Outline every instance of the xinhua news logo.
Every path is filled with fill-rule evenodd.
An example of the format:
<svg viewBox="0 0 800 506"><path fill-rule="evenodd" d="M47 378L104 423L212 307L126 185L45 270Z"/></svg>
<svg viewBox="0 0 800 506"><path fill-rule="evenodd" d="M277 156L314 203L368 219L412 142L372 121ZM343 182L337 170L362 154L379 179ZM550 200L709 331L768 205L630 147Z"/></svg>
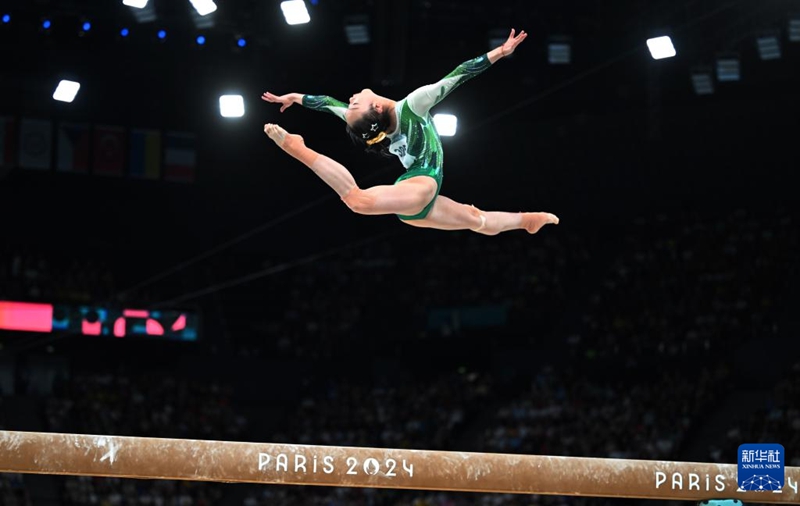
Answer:
<svg viewBox="0 0 800 506"><path fill-rule="evenodd" d="M785 482L785 468L784 464L785 458L783 445L777 444L741 444L738 451L738 475L737 479L739 490L748 491L758 491L781 492Z"/></svg>

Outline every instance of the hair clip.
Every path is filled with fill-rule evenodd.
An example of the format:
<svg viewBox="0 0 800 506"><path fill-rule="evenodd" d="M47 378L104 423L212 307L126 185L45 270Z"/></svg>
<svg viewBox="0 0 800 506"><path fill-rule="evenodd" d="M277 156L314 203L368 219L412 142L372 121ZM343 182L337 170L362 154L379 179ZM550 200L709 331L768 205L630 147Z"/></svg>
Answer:
<svg viewBox="0 0 800 506"><path fill-rule="evenodd" d="M377 131L379 126L378 123L375 123L371 125L371 131Z"/></svg>
<svg viewBox="0 0 800 506"><path fill-rule="evenodd" d="M363 133L362 136L363 139L367 139L369 138L369 134L367 133Z"/></svg>

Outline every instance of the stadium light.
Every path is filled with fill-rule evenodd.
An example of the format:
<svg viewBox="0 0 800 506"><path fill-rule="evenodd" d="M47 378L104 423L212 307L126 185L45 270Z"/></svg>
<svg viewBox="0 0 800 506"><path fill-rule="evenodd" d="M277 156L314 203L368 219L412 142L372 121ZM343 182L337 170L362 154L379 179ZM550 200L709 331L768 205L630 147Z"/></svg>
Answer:
<svg viewBox="0 0 800 506"><path fill-rule="evenodd" d="M345 31L348 42L351 45L362 45L370 43L370 36L368 20L367 16L359 15L357 16L350 16L345 19Z"/></svg>
<svg viewBox="0 0 800 506"><path fill-rule="evenodd" d="M789 20L789 40L792 42L800 42L800 14L795 17Z"/></svg>
<svg viewBox="0 0 800 506"><path fill-rule="evenodd" d="M770 60L776 60L781 58L781 54L779 40L777 34L765 34L756 38L757 46L760 58L765 61Z"/></svg>
<svg viewBox="0 0 800 506"><path fill-rule="evenodd" d="M659 37L651 38L647 40L647 45L653 58L657 60L673 57L676 55L676 51L671 39L668 35Z"/></svg>
<svg viewBox="0 0 800 506"><path fill-rule="evenodd" d="M67 80L61 80L53 94L53 99L60 101L69 103L73 101L77 94L80 88L80 83Z"/></svg>
<svg viewBox="0 0 800 506"><path fill-rule="evenodd" d="M222 117L242 117L244 114L244 103L242 95L221 95L219 101L220 113Z"/></svg>
<svg viewBox="0 0 800 506"><path fill-rule="evenodd" d="M142 9L146 7L148 3L148 0L123 0L123 4L127 6L135 8Z"/></svg>
<svg viewBox="0 0 800 506"><path fill-rule="evenodd" d="M213 0L189 0L197 13L201 16L205 16L217 10L217 6Z"/></svg>
<svg viewBox="0 0 800 506"><path fill-rule="evenodd" d="M157 32L157 37L161 40L165 40L167 35L167 32L164 30L162 29Z"/></svg>
<svg viewBox="0 0 800 506"><path fill-rule="evenodd" d="M741 79L740 68L740 61L738 56L719 56L716 63L717 80L721 82L727 82L738 81Z"/></svg>
<svg viewBox="0 0 800 506"><path fill-rule="evenodd" d="M120 31L120 36L124 38L128 36L130 34L130 30L127 28L122 28Z"/></svg>
<svg viewBox="0 0 800 506"><path fill-rule="evenodd" d="M288 25L304 24L310 22L310 16L306 6L304 0L289 0L281 2L281 9L284 15L286 21Z"/></svg>
<svg viewBox="0 0 800 506"><path fill-rule="evenodd" d="M713 78L711 69L706 67L699 67L692 70L691 75L691 80L693 88L696 94L701 96L704 95L710 95L714 93Z"/></svg>
<svg viewBox="0 0 800 506"><path fill-rule="evenodd" d="M138 23L149 23L157 20L157 14L152 2L145 0L123 0L123 4L133 8L133 13Z"/></svg>
<svg viewBox="0 0 800 506"><path fill-rule="evenodd" d="M2 23L7 24L11 21L11 16L8 14L3 14L2 19Z"/></svg>
<svg viewBox="0 0 800 506"><path fill-rule="evenodd" d="M454 136L457 130L457 117L450 114L436 114L433 119L435 127L440 136Z"/></svg>
<svg viewBox="0 0 800 506"><path fill-rule="evenodd" d="M246 47L247 43L246 39L242 37L239 37L236 43L239 48L243 48Z"/></svg>
<svg viewBox="0 0 800 506"><path fill-rule="evenodd" d="M559 36L555 37L551 37L548 43L548 63L554 65L565 65L571 63L571 42L569 38L564 36Z"/></svg>

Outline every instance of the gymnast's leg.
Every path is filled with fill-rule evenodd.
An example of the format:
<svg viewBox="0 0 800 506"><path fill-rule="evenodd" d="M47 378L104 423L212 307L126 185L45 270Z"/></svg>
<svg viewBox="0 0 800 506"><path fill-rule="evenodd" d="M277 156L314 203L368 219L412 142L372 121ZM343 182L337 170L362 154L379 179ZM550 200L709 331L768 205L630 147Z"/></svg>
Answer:
<svg viewBox="0 0 800 506"><path fill-rule="evenodd" d="M306 147L301 136L289 133L278 125L268 124L264 127L265 133L280 147L289 154L306 165L336 192L349 208L358 214L373 215L391 214L414 215L420 212L436 196L437 186L434 179L422 176L410 178L397 184L376 186L362 190L357 185L353 177L345 167L337 162Z"/></svg>
<svg viewBox="0 0 800 506"><path fill-rule="evenodd" d="M539 212L526 213L492 212L481 211L473 206L462 204L440 195L425 218L418 220L403 220L408 224L414 226L444 230L471 230L486 235L496 235L502 232L523 229L532 234L537 233L545 224L558 224L559 220L557 216L549 213Z"/></svg>

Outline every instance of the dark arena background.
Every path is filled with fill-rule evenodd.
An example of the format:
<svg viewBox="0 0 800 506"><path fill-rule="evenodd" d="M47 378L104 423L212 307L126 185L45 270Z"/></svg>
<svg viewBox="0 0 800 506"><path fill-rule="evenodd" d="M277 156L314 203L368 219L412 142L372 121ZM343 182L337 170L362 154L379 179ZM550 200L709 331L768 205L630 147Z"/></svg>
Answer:
<svg viewBox="0 0 800 506"><path fill-rule="evenodd" d="M216 11L201 17L199 0L151 0L141 9L116 0L0 0L0 430L17 431L736 464L740 443L782 443L787 467L800 465L800 378L797 172L800 168L800 3L792 0L576 1L305 0L310 22L289 25L279 0L215 0ZM457 89L432 112L457 116L456 135L441 137L446 160L443 194L482 209L549 211L561 219L533 236L518 230L491 237L466 231L449 232L409 227L395 217L356 215L306 167L286 155L264 133L264 123L277 123L351 170L361 187L392 183L404 171L398 160L371 157L352 144L338 118L296 105L285 112L260 99L262 92L324 94L343 100L365 88L398 100L420 86L437 81L458 65L503 43L512 27L530 34L511 56ZM184 506L237 505L489 506L633 504L637 499L321 487L0 473L0 505ZM669 35L676 55L655 60L646 40ZM242 96L244 116L222 117L221 95ZM62 79L81 83L71 103L53 99Z"/></svg>

